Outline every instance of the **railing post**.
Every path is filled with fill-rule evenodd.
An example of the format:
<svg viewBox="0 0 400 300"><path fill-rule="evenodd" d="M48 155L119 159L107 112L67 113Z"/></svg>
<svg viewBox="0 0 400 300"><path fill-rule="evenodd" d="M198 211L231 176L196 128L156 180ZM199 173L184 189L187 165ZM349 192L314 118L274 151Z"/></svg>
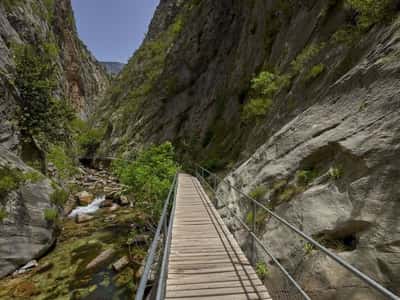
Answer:
<svg viewBox="0 0 400 300"><path fill-rule="evenodd" d="M255 203L253 201L252 204L252 220L251 229L254 235L256 235L256 218L257 208ZM255 239L253 235L252 240L251 251L251 255L252 265L255 266L256 262L256 248Z"/></svg>

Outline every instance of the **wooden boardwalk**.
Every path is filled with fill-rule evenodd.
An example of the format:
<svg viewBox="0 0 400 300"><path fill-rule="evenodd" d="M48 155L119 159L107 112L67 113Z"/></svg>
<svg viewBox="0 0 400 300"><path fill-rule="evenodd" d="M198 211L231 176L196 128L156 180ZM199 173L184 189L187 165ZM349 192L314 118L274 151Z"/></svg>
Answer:
<svg viewBox="0 0 400 300"><path fill-rule="evenodd" d="M175 217L173 225L171 248L169 259L166 299L189 299L193 300L206 299L224 300L249 299L272 299L264 286L258 278L255 272L212 204L197 179L185 174L179 174L178 181Z"/></svg>

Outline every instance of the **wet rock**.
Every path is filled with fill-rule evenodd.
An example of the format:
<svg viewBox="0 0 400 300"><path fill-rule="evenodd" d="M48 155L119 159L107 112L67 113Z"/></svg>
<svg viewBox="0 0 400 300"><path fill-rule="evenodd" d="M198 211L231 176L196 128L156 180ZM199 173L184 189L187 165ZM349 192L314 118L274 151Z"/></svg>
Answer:
<svg viewBox="0 0 400 300"><path fill-rule="evenodd" d="M76 223L80 224L83 223L87 222L93 219L94 217L89 215L83 214L78 214L75 219Z"/></svg>
<svg viewBox="0 0 400 300"><path fill-rule="evenodd" d="M109 208L113 206L114 204L112 200L108 199L107 199L100 204L100 208Z"/></svg>
<svg viewBox="0 0 400 300"><path fill-rule="evenodd" d="M115 251L114 249L108 249L104 251L98 256L89 263L86 267L87 270L96 268L107 261L114 255Z"/></svg>
<svg viewBox="0 0 400 300"><path fill-rule="evenodd" d="M119 205L124 206L126 206L130 204L130 202L126 196L120 196L119 201L118 200Z"/></svg>
<svg viewBox="0 0 400 300"><path fill-rule="evenodd" d="M48 271L54 267L54 264L50 262L48 263L46 263L41 266L40 266L36 268L36 273L40 274L43 273L47 272Z"/></svg>
<svg viewBox="0 0 400 300"><path fill-rule="evenodd" d="M32 270L34 268L38 266L38 262L36 260L32 260L22 267L16 271L11 275L16 276L23 274L27 272Z"/></svg>
<svg viewBox="0 0 400 300"><path fill-rule="evenodd" d="M114 203L111 207L108 208L109 213L110 212L113 212L119 209L121 207L119 205Z"/></svg>
<svg viewBox="0 0 400 300"><path fill-rule="evenodd" d="M129 265L129 258L126 256L125 256L121 258L112 265L113 269L117 272L119 272L125 268L125 267Z"/></svg>
<svg viewBox="0 0 400 300"><path fill-rule="evenodd" d="M79 204L79 205L83 206L88 205L94 200L94 196L91 194L85 191L84 191L77 194L76 195L77 200L78 198Z"/></svg>

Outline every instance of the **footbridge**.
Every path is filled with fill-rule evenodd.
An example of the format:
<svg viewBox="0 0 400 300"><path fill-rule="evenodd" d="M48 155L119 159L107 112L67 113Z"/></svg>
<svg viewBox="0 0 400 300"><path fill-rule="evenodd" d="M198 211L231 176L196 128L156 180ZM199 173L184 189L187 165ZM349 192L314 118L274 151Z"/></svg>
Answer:
<svg viewBox="0 0 400 300"><path fill-rule="evenodd" d="M181 173L176 175L164 205L163 212L145 262L144 271L136 295L136 300L148 299L189 300L213 299L217 300L268 299L280 300L293 299L350 299L354 300L385 299L400 300L391 290L347 262L340 256L327 248L282 218L262 203L245 194L239 189L223 179L198 165L192 175ZM335 266L334 271L339 266L343 272L339 275L349 282L348 290L339 292L333 288L331 293L326 293L322 296L315 293L315 289L301 276L301 271L285 268L283 264L261 240L257 230L257 216L261 211L265 217L274 218L277 223L285 228L298 238L303 240L306 247L313 249ZM253 217L249 220L243 220L238 212L233 209L219 197L216 188L223 185L239 195L248 205ZM246 235L246 249L242 249L226 226L217 209L223 207L227 211ZM352 288L356 282L357 288L356 294Z"/></svg>

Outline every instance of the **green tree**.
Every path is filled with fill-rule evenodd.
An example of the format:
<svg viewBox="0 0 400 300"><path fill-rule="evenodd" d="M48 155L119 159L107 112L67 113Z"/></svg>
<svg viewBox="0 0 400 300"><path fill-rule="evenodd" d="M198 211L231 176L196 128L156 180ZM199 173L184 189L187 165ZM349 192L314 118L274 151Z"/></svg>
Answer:
<svg viewBox="0 0 400 300"><path fill-rule="evenodd" d="M47 148L49 142L56 142L61 140L65 140L68 135L68 125L74 115L72 109L68 107L65 101L55 98L54 94L57 88L57 80L56 67L55 63L58 51L57 47L53 44L44 44L40 43L37 45L19 45L15 46L15 52L16 74L15 83L20 95L19 99L20 101L21 112L19 122L23 136L27 138L35 138L43 148Z"/></svg>
<svg viewBox="0 0 400 300"><path fill-rule="evenodd" d="M132 162L122 161L117 161L114 165L114 169L121 182L129 187L128 192L135 194L136 205L150 217L154 220L158 219L162 209L164 201L170 188L174 176L178 169L178 166L174 159L174 149L170 141L158 146L152 146L138 154L137 158Z"/></svg>

